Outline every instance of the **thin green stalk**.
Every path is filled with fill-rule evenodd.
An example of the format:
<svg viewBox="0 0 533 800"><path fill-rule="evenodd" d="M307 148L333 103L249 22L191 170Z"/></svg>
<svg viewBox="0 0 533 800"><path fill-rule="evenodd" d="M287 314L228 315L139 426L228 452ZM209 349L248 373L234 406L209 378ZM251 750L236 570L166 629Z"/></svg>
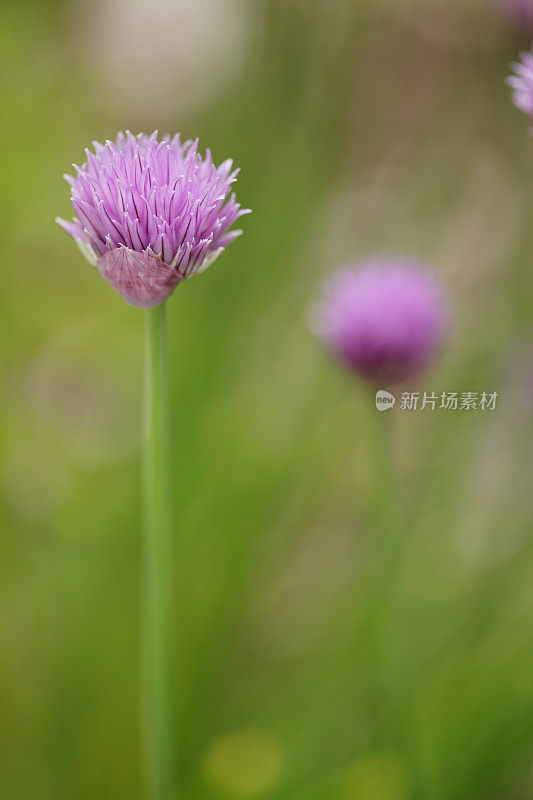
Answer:
<svg viewBox="0 0 533 800"><path fill-rule="evenodd" d="M389 570L394 568L394 558L398 541L398 524L396 504L396 488L393 439L393 411L374 412L375 430L375 485L376 493L374 498L378 538L381 549L381 559L385 558L386 562L384 566Z"/></svg>
<svg viewBox="0 0 533 800"><path fill-rule="evenodd" d="M376 687L380 697L383 716L383 723L388 734L397 717L397 688L399 679L394 624L394 606L401 554L403 530L399 516L397 482L394 447L394 426L395 416L393 411L378 412L373 410L374 434L374 507L373 511L375 546L374 582L371 620L373 631Z"/></svg>
<svg viewBox="0 0 533 800"><path fill-rule="evenodd" d="M144 495L145 511L141 608L142 626L142 701L145 789L146 800L171 800L174 796L174 763L176 755L173 726L171 657L172 639L171 609L172 605L172 541L170 503L169 428L165 306L146 310Z"/></svg>

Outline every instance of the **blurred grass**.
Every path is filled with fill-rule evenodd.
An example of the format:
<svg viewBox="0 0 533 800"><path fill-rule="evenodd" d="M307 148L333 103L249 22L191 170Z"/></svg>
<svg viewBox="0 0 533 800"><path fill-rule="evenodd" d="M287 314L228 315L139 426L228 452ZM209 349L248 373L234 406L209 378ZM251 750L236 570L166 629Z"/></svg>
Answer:
<svg viewBox="0 0 533 800"><path fill-rule="evenodd" d="M256 0L248 59L239 79L195 116L169 112L173 128L201 138L219 161L231 154L241 169L238 198L255 212L244 220L245 234L207 276L180 287L169 304L179 595L178 710L183 798L199 800L262 796L278 800L525 800L533 796L532 750L531 515L531 229L533 156L524 118L512 109L502 82L517 45L483 2L389 3ZM3 252L2 539L0 626L1 795L9 800L137 797L137 649L140 375L143 314L126 306L86 264L52 220L56 214L70 217L67 188L60 176L93 138L111 137L118 128L159 128L158 119L119 115L77 53L70 4L63 0L4 2L1 38L3 124L0 153L4 190L0 196ZM366 614L379 553L368 512L374 467L371 413L365 391L326 359L305 328L305 315L323 277L340 263L379 250L413 253L433 263L447 285L456 314L454 339L442 362L420 382L422 391L500 391L498 411L490 413L398 412L396 429L404 524L391 613L383 633L390 646L386 665L375 663Z"/></svg>

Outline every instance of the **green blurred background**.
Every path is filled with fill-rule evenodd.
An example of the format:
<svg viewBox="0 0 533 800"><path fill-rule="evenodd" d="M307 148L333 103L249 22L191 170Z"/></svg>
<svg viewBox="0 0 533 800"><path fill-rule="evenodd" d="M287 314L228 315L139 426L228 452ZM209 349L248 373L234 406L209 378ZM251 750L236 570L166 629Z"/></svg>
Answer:
<svg viewBox="0 0 533 800"><path fill-rule="evenodd" d="M181 286L168 303L178 592L177 713L182 800L526 800L533 797L533 554L531 484L533 354L531 317L533 240L533 144L527 133L528 121L511 106L503 80L521 43L488 0L2 0L0 32L1 90L2 394L2 548L0 593L0 796L8 800L130 800L139 796L138 693L139 517L139 423L142 389L143 313L126 305L84 260L53 218L73 216L63 175L93 139L112 138L118 129L179 131L241 167L237 197L255 213L243 220L244 234L206 275ZM498 391L496 412L395 411L393 420L399 485L398 543L385 611L376 614L373 599L385 554L373 524L376 426L382 421L363 387L330 360L306 329L306 315L324 277L339 265L379 251L412 254L431 263L446 285L454 312L453 338L440 361L415 389L437 391Z"/></svg>

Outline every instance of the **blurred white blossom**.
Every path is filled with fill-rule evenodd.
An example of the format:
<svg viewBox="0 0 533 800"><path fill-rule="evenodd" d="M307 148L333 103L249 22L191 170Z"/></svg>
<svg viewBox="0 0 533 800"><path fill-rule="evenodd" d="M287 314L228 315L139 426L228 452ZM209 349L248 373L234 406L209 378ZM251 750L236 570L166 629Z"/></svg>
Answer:
<svg viewBox="0 0 533 800"><path fill-rule="evenodd" d="M220 87L237 73L243 62L250 31L250 4L242 0L78 0L75 27L82 58L88 62L113 106L137 114L142 120L157 115L160 120L172 119L177 113L196 109L213 97Z"/></svg>

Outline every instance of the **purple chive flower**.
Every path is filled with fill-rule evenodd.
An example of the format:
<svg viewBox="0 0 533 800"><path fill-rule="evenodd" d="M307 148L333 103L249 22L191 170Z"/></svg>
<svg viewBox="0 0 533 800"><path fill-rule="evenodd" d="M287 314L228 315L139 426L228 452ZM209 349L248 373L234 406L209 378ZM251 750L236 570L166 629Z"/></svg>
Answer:
<svg viewBox="0 0 533 800"><path fill-rule="evenodd" d="M313 309L311 320L312 329L342 361L369 381L382 385L395 384L413 376L427 366L444 340L447 324L447 306L440 288L431 273L421 265L398 258L375 258L354 268L346 268L327 281L321 302Z"/></svg>
<svg viewBox="0 0 533 800"><path fill-rule="evenodd" d="M518 34L522 34L527 35L533 33L533 0L495 0L495 3L503 15L507 17L508 21Z"/></svg>
<svg viewBox="0 0 533 800"><path fill-rule="evenodd" d="M514 74L507 79L507 83L513 89L513 102L517 107L533 119L533 52L526 52L521 53L520 61L512 65Z"/></svg>
<svg viewBox="0 0 533 800"><path fill-rule="evenodd" d="M234 194L228 195L231 184L235 181L238 170L232 171L232 161L228 160L215 168L209 149L204 160L197 151L197 140L181 143L179 136L164 136L160 142L155 131L151 136L119 133L115 142L93 143L96 152L86 149L87 161L81 167L74 165L77 176L64 175L71 186L71 201L77 216L70 223L57 217L57 222L72 236L86 257L131 305L144 308L154 307L163 303L181 280L206 270L220 254L242 231L227 231L237 218L248 212L240 209Z"/></svg>

